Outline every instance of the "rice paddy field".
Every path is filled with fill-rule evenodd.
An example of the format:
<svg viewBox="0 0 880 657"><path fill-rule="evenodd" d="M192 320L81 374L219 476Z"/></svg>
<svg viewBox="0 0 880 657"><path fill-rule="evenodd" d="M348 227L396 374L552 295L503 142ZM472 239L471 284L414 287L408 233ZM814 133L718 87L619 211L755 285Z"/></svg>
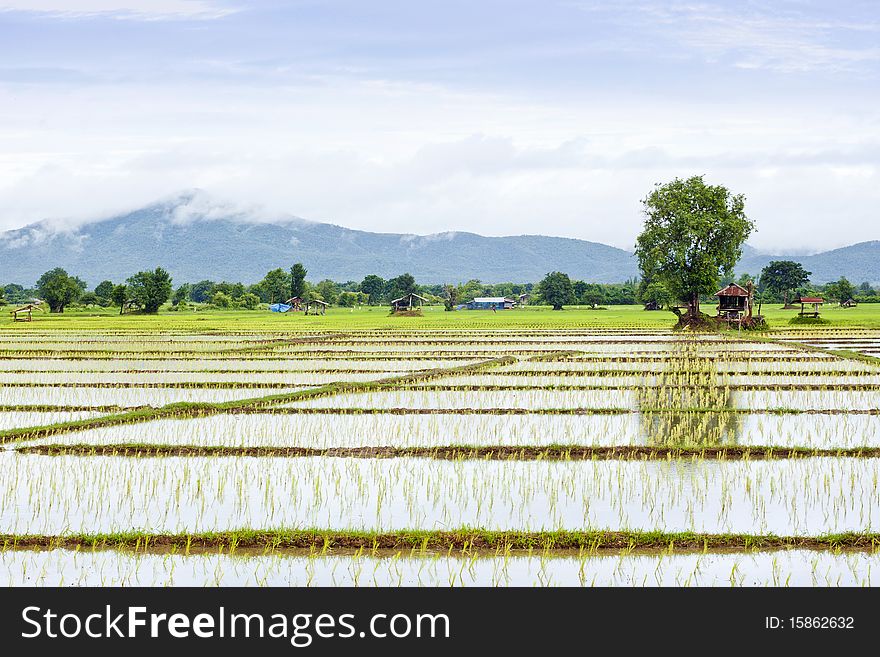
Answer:
<svg viewBox="0 0 880 657"><path fill-rule="evenodd" d="M880 582L880 330L871 321L782 329L762 334L677 334L649 320L544 311L498 317L436 313L424 318L315 318L315 322L226 317L176 318L164 324L74 316L0 327L0 584L20 586L60 585L619 586L874 586Z"/></svg>

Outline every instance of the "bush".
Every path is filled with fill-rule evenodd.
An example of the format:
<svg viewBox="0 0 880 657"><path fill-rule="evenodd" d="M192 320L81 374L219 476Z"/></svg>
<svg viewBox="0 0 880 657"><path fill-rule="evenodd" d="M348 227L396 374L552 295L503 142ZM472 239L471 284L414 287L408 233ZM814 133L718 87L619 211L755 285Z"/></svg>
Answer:
<svg viewBox="0 0 880 657"><path fill-rule="evenodd" d="M232 298L224 292L216 292L211 296L210 303L217 308L224 309L229 309L232 305Z"/></svg>
<svg viewBox="0 0 880 657"><path fill-rule="evenodd" d="M238 301L238 305L242 308L248 310L255 310L259 308L260 302L260 298L256 294L250 293L245 293L240 297Z"/></svg>

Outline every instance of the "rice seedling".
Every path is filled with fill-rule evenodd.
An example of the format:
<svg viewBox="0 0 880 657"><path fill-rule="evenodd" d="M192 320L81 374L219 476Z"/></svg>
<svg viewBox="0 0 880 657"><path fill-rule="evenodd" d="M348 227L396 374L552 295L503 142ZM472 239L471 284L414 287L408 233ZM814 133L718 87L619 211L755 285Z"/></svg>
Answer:
<svg viewBox="0 0 880 657"><path fill-rule="evenodd" d="M410 329L178 332L0 331L0 441L10 443L0 455L0 475L8 484L0 496L0 582L69 583L322 584L589 584L687 585L873 582L880 469L880 359L880 331L799 329L766 336L682 335L637 326L548 328L539 324L500 329L475 320L472 324L434 330ZM712 554L714 548L739 549L735 554Z"/></svg>

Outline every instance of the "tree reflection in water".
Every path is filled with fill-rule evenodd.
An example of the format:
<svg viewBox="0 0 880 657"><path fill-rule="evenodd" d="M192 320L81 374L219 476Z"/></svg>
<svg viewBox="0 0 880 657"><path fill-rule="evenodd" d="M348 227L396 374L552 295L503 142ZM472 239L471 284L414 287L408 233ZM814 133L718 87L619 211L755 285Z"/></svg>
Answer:
<svg viewBox="0 0 880 657"><path fill-rule="evenodd" d="M688 338L674 343L663 364L663 369L654 376L654 384L641 387L636 393L640 412L640 427L644 444L661 447L683 447L736 445L741 422L739 414L732 412L732 393L719 376L717 360L699 351L699 345Z"/></svg>

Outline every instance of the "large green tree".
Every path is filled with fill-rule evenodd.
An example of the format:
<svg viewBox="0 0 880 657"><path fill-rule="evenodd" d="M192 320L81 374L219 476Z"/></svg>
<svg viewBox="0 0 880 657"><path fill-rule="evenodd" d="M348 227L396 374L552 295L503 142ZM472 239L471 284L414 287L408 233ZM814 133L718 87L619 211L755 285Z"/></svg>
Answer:
<svg viewBox="0 0 880 657"><path fill-rule="evenodd" d="M320 299L330 304L335 304L337 301L341 291L339 285L333 281L326 278L315 285L314 290Z"/></svg>
<svg viewBox="0 0 880 657"><path fill-rule="evenodd" d="M415 279L410 273L405 273L395 278L391 279L387 282L387 289L388 297L393 300L402 297L411 293L418 293L418 288Z"/></svg>
<svg viewBox="0 0 880 657"><path fill-rule="evenodd" d="M63 313L65 307L79 299L86 287L85 282L78 278L70 276L63 268L56 268L44 273L37 282L37 292L40 297L47 302L52 313Z"/></svg>
<svg viewBox="0 0 880 657"><path fill-rule="evenodd" d="M130 299L135 301L140 307L144 313L153 314L157 313L161 305L169 299L172 293L172 279L168 272L158 266L155 270L139 272L127 280L128 294Z"/></svg>
<svg viewBox="0 0 880 657"><path fill-rule="evenodd" d="M125 284L121 284L114 286L110 296L112 303L120 308L120 315L123 314L125 304L128 300L128 290Z"/></svg>
<svg viewBox="0 0 880 657"><path fill-rule="evenodd" d="M307 271L305 267L300 263L296 263L291 267L290 274L290 286L291 298L296 297L304 298L306 289L305 288L305 282Z"/></svg>
<svg viewBox="0 0 880 657"><path fill-rule="evenodd" d="M573 285L568 275L561 272L551 272L546 275L544 279L538 283L537 290L538 295L544 302L552 306L554 310L562 310L564 305L575 303L576 299Z"/></svg>
<svg viewBox="0 0 880 657"><path fill-rule="evenodd" d="M184 283L175 290L172 297L172 305L176 307L183 303L184 305L191 292L191 285L187 283Z"/></svg>
<svg viewBox="0 0 880 657"><path fill-rule="evenodd" d="M639 286L638 299L646 306L652 306L657 309L661 309L667 306L675 300L666 287L661 282L649 282L643 286Z"/></svg>
<svg viewBox="0 0 880 657"><path fill-rule="evenodd" d="M189 295L190 300L197 303L204 303L208 301L213 293L216 284L212 281L208 280L203 280L192 285Z"/></svg>
<svg viewBox="0 0 880 657"><path fill-rule="evenodd" d="M455 285L445 284L443 287L444 307L445 311L453 311L458 301L458 291Z"/></svg>
<svg viewBox="0 0 880 657"><path fill-rule="evenodd" d="M359 287L360 291L368 296L370 305L376 305L382 302L386 284L385 280L377 275L372 274L366 276L361 283Z"/></svg>
<svg viewBox="0 0 880 657"><path fill-rule="evenodd" d="M99 299L105 300L109 303L114 288L114 284L108 280L104 280L95 287L94 292Z"/></svg>
<svg viewBox="0 0 880 657"><path fill-rule="evenodd" d="M770 292L782 297L785 305L789 305L789 296L792 291L808 283L811 272L805 270L799 262L787 261L772 261L762 269L759 281L759 287Z"/></svg>
<svg viewBox="0 0 880 657"><path fill-rule="evenodd" d="M705 184L702 175L685 179L675 179L667 184L659 185L642 201L646 217L644 229L637 239L635 250L643 277L661 283L679 300L688 304L687 316L679 318L682 323L698 322L700 317L700 294L712 294L717 289L722 273L730 273L742 254L742 247L754 228L754 223L745 216L745 196L732 194L726 187Z"/></svg>
<svg viewBox="0 0 880 657"><path fill-rule="evenodd" d="M3 287L3 292L6 298L9 303L25 303L29 297L29 291L22 286L11 282Z"/></svg>
<svg viewBox="0 0 880 657"><path fill-rule="evenodd" d="M290 277L281 267L268 272L259 285L264 290L265 296L265 300L269 303L273 303L282 302L288 299L288 295L290 291Z"/></svg>
<svg viewBox="0 0 880 657"><path fill-rule="evenodd" d="M846 277L842 276L839 280L826 285L825 290L826 295L841 304L851 299L855 296L855 288Z"/></svg>

